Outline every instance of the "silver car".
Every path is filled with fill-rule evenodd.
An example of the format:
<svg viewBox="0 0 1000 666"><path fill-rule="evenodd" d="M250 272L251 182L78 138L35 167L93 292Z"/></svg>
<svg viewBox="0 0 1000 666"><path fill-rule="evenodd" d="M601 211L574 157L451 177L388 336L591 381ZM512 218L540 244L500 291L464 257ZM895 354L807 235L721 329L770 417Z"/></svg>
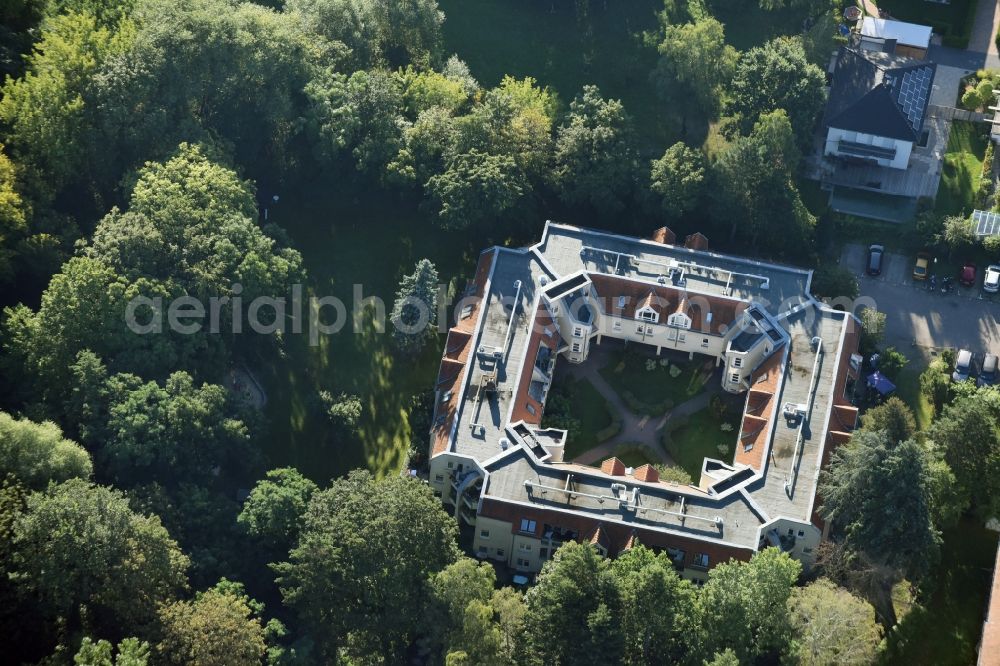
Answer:
<svg viewBox="0 0 1000 666"><path fill-rule="evenodd" d="M953 382L962 382L968 379L970 375L972 363L972 355L970 351L962 349L958 352L955 364L955 369L952 375Z"/></svg>
<svg viewBox="0 0 1000 666"><path fill-rule="evenodd" d="M992 264L987 267L984 277L983 288L984 291L990 293L997 293L1000 289L1000 265Z"/></svg>
<svg viewBox="0 0 1000 666"><path fill-rule="evenodd" d="M998 359L997 355L991 354L987 354L984 359L981 370L977 379L977 386L980 387L994 385L997 380Z"/></svg>

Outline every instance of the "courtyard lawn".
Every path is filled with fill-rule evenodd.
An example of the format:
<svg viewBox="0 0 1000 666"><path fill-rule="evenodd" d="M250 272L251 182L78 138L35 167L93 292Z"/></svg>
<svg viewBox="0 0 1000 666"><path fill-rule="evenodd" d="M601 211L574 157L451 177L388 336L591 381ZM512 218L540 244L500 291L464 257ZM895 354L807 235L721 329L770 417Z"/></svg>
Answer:
<svg viewBox="0 0 1000 666"><path fill-rule="evenodd" d="M621 99L627 112L634 118L644 153L658 155L679 138L680 120L657 96L648 78L658 59L655 48L643 45L641 33L655 30L658 25L656 15L663 7L662 0L634 0L623 3L576 2L572 0L439 0L446 17L443 31L445 53L458 53L483 86L494 86L507 74L520 78L530 76L557 91L564 110L585 84L596 84L605 96Z"/></svg>
<svg viewBox="0 0 1000 666"><path fill-rule="evenodd" d="M981 126L967 121L955 121L952 125L943 164L940 184L936 200L936 210L944 214L970 214L976 206L976 194L982 171L982 165L988 140Z"/></svg>
<svg viewBox="0 0 1000 666"><path fill-rule="evenodd" d="M611 356L609 364L600 369L600 373L635 413L657 416L703 392L714 368L713 362L697 356L694 361L680 360L670 356L668 366L661 363L667 356L653 357L627 347L620 352ZM670 373L670 366L680 367L681 373L674 378ZM647 363L651 359L656 366L649 370Z"/></svg>
<svg viewBox="0 0 1000 666"><path fill-rule="evenodd" d="M667 452L677 464L690 474L696 484L701 476L702 463L705 458L713 458L729 462L733 459L738 432L740 410L729 408L721 420L710 407L689 416L685 423L674 428L665 428L664 441ZM733 428L728 431L723 431L720 425L724 423L729 423Z"/></svg>
<svg viewBox="0 0 1000 666"><path fill-rule="evenodd" d="M265 385L269 397L265 412L269 428L264 445L270 466L293 465L321 483L360 466L380 476L394 472L403 462L411 436L406 410L413 394L432 389L440 358L441 337L430 343L418 359L399 358L393 353L388 333L379 333L369 324L361 323L355 331L350 321L338 334L320 337L318 346L310 346L306 326L302 335L285 334L284 359L270 353L263 365L249 364ZM351 319L353 285L359 285L364 297L377 296L384 300L388 314L401 275L412 271L416 261L426 256L436 263L442 283L460 279L459 290L472 275L479 251L491 242L487 238L470 239L468 235L436 230L417 211L418 202L360 183L334 179L328 175L311 183L300 183L295 191L281 192L281 203L271 208L271 220L285 229L294 247L301 251L308 274L308 288L318 296L333 295L342 298ZM330 439L330 428L315 403L318 390L359 394L364 406L358 442L335 442ZM331 307L323 313L331 318Z"/></svg>
<svg viewBox="0 0 1000 666"><path fill-rule="evenodd" d="M556 390L564 394L569 399L570 407L569 415L580 423L580 429L578 435L569 437L564 452L564 460L571 460L602 443L599 435L610 427L616 416L608 404L593 385L585 379L577 379L565 376Z"/></svg>
<svg viewBox="0 0 1000 666"><path fill-rule="evenodd" d="M614 454L626 467L636 468L646 464L655 465L658 461L651 458L643 446L639 444L622 444L615 449Z"/></svg>
<svg viewBox="0 0 1000 666"><path fill-rule="evenodd" d="M895 665L956 666L975 663L976 653L988 600L997 545L997 534L986 529L972 518L963 518L955 529L945 532L940 564L927 578L927 589L921 591L922 598L887 637L883 663Z"/></svg>

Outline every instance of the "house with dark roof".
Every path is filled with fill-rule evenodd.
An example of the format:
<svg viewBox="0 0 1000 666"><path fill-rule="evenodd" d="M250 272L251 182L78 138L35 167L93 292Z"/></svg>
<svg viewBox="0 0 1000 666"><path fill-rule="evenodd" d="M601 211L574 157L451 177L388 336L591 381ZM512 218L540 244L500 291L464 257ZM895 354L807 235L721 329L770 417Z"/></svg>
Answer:
<svg viewBox="0 0 1000 666"><path fill-rule="evenodd" d="M841 47L833 74L833 80L824 120L826 131L824 155L842 158L849 163L865 164L904 170L908 168L913 147L921 143L935 72L935 64L881 51L867 49L861 44Z"/></svg>

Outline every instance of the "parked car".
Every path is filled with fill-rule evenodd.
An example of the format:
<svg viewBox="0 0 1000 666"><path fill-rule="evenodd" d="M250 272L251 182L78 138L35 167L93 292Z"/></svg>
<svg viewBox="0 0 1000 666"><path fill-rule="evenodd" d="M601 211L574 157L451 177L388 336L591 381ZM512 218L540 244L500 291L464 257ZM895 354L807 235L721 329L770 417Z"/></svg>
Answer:
<svg viewBox="0 0 1000 666"><path fill-rule="evenodd" d="M995 384L997 380L998 356L994 354L987 354L984 359L981 370L977 379L977 386L981 387Z"/></svg>
<svg viewBox="0 0 1000 666"><path fill-rule="evenodd" d="M976 264L967 261L963 266L959 274L959 281L963 286L972 287L976 281Z"/></svg>
<svg viewBox="0 0 1000 666"><path fill-rule="evenodd" d="M928 277L929 267L931 260L931 256L925 252L919 252L916 256L915 262L912 274L913 280L926 280Z"/></svg>
<svg viewBox="0 0 1000 666"><path fill-rule="evenodd" d="M884 246L879 244L874 244L869 247L867 256L866 271L868 275L877 276L881 274L884 255Z"/></svg>
<svg viewBox="0 0 1000 666"><path fill-rule="evenodd" d="M963 382L969 378L972 370L972 355L970 351L963 349L957 353L954 371L951 378L955 382Z"/></svg>
<svg viewBox="0 0 1000 666"><path fill-rule="evenodd" d="M983 286L983 291L990 293L997 293L1000 289L1000 265L992 264L986 269Z"/></svg>

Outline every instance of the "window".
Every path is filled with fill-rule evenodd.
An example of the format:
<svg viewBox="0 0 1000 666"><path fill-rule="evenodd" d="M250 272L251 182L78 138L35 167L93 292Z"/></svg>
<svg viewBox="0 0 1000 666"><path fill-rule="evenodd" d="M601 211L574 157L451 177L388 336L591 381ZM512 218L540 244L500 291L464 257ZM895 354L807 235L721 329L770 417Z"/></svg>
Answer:
<svg viewBox="0 0 1000 666"><path fill-rule="evenodd" d="M489 539L490 537L490 531L488 530L481 530L480 535L481 539Z"/></svg>
<svg viewBox="0 0 1000 666"><path fill-rule="evenodd" d="M799 538L803 538L804 536L804 530L800 530L796 533Z"/></svg>
<svg viewBox="0 0 1000 666"><path fill-rule="evenodd" d="M534 534L536 530L536 521L522 518L520 524L520 530L521 532Z"/></svg>
<svg viewBox="0 0 1000 666"><path fill-rule="evenodd" d="M637 312L637 317L645 321L654 322L658 322L658 316L656 312L650 309L644 309Z"/></svg>
<svg viewBox="0 0 1000 666"><path fill-rule="evenodd" d="M732 364L734 368L741 368L743 359L742 357L738 357L734 359L733 364Z"/></svg>
<svg viewBox="0 0 1000 666"><path fill-rule="evenodd" d="M438 498L439 500L442 496L442 492L440 491L434 491L434 497Z"/></svg>
<svg viewBox="0 0 1000 666"><path fill-rule="evenodd" d="M581 327L575 327L573 333L574 337L580 337L583 335L583 331Z"/></svg>
<svg viewBox="0 0 1000 666"><path fill-rule="evenodd" d="M580 352L581 350L581 344L579 343L573 343L572 346L572 351L576 353Z"/></svg>
<svg viewBox="0 0 1000 666"><path fill-rule="evenodd" d="M653 334L653 330L652 326L646 326L645 331L647 335L651 335Z"/></svg>
<svg viewBox="0 0 1000 666"><path fill-rule="evenodd" d="M522 567L528 567L530 564L529 560L518 558L517 561L517 566Z"/></svg>
<svg viewBox="0 0 1000 666"><path fill-rule="evenodd" d="M444 480L444 475L442 474L436 474L435 476L435 480L438 482L443 482Z"/></svg>
<svg viewBox="0 0 1000 666"><path fill-rule="evenodd" d="M787 535L790 537L794 536L794 529L790 528L787 531Z"/></svg>
<svg viewBox="0 0 1000 666"><path fill-rule="evenodd" d="M540 548L539 553L540 558L543 559L547 559L548 557L548 548Z"/></svg>
<svg viewBox="0 0 1000 666"><path fill-rule="evenodd" d="M709 557L707 554L695 553L693 562L692 566L703 568L708 568L709 564Z"/></svg>
<svg viewBox="0 0 1000 666"><path fill-rule="evenodd" d="M709 339L707 338L703 338L701 345L704 349L705 348L709 346Z"/></svg>
<svg viewBox="0 0 1000 666"><path fill-rule="evenodd" d="M529 552L533 549L532 548L531 544L525 543L520 543L519 546L519 550L523 552Z"/></svg>
<svg viewBox="0 0 1000 666"><path fill-rule="evenodd" d="M645 328L643 324L640 324L636 326L636 333L641 334L643 333Z"/></svg>
<svg viewBox="0 0 1000 666"><path fill-rule="evenodd" d="M804 554L810 554L813 552L813 548L809 547L810 548L804 548L803 551Z"/></svg>
<svg viewBox="0 0 1000 666"><path fill-rule="evenodd" d="M616 331L621 331L622 327L622 322L619 320L614 320L613 323L613 330Z"/></svg>
<svg viewBox="0 0 1000 666"><path fill-rule="evenodd" d="M533 416L537 414L537 412L534 406L530 403L526 403L526 410Z"/></svg>
<svg viewBox="0 0 1000 666"><path fill-rule="evenodd" d="M739 383L740 377L739 373L732 373L731 378L731 382L734 383Z"/></svg>
<svg viewBox="0 0 1000 666"><path fill-rule="evenodd" d="M501 548L498 548L496 552L499 557L505 557L505 550Z"/></svg>
<svg viewBox="0 0 1000 666"><path fill-rule="evenodd" d="M488 551L487 547L480 545L477 552L482 555L486 555Z"/></svg>
<svg viewBox="0 0 1000 666"><path fill-rule="evenodd" d="M452 469L454 465L454 462L450 461L447 463L447 467L448 469Z"/></svg>
<svg viewBox="0 0 1000 666"><path fill-rule="evenodd" d="M684 334L678 334L678 341L680 342L684 342L686 338L686 335Z"/></svg>

